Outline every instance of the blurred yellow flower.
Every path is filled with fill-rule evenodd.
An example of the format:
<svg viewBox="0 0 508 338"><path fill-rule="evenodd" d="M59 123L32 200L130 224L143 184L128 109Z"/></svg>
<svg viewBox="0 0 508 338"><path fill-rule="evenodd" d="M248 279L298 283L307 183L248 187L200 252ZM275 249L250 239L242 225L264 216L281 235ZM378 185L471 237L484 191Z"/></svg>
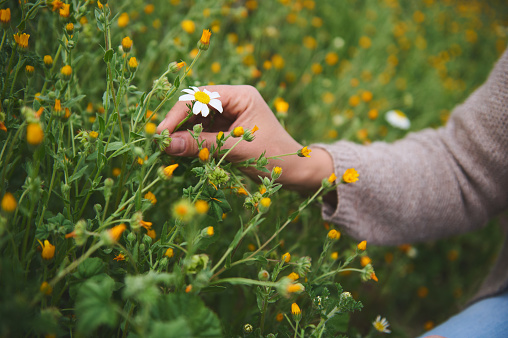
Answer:
<svg viewBox="0 0 508 338"><path fill-rule="evenodd" d="M286 114L288 111L289 107L289 103L287 102L283 99L279 97L274 100L274 105L277 113L284 114Z"/></svg>
<svg viewBox="0 0 508 338"><path fill-rule="evenodd" d="M120 224L108 230L108 233L112 241L116 242L120 238L122 234L126 229L126 225L123 223Z"/></svg>
<svg viewBox="0 0 508 338"><path fill-rule="evenodd" d="M26 134L27 143L31 145L36 145L40 144L43 140L44 136L44 132L40 124L36 123L29 123L27 127Z"/></svg>
<svg viewBox="0 0 508 338"><path fill-rule="evenodd" d="M156 196L152 193L153 192L148 191L144 196L145 197L143 198L149 200L154 206L157 202Z"/></svg>
<svg viewBox="0 0 508 338"><path fill-rule="evenodd" d="M154 123L150 122L146 124L144 129L146 134L151 135L155 134L157 126Z"/></svg>
<svg viewBox="0 0 508 338"><path fill-rule="evenodd" d="M163 254L169 258L173 257L174 255L174 250L172 248L168 248L165 252L165 254Z"/></svg>
<svg viewBox="0 0 508 338"><path fill-rule="evenodd" d="M213 62L211 65L211 69L213 73L219 73L221 69L221 66L219 62Z"/></svg>
<svg viewBox="0 0 508 338"><path fill-rule="evenodd" d="M334 229L333 229L329 231L327 236L329 236L327 237L333 240L337 240L340 239L341 235L342 234L338 231Z"/></svg>
<svg viewBox="0 0 508 338"><path fill-rule="evenodd" d="M366 36L362 36L359 41L359 46L365 49L366 49L370 48L372 43L370 38Z"/></svg>
<svg viewBox="0 0 508 338"><path fill-rule="evenodd" d="M17 202L15 198L12 193L8 192L6 192L3 197L1 202L1 206L2 210L6 212L11 213L15 211L17 207Z"/></svg>
<svg viewBox="0 0 508 338"><path fill-rule="evenodd" d="M308 49L316 49L317 47L317 42L315 38L310 36L306 36L305 38L304 36L303 43L304 47L305 47Z"/></svg>
<svg viewBox="0 0 508 338"><path fill-rule="evenodd" d="M63 3L61 8L59 9L59 13L60 17L67 18L70 16L70 4L67 4Z"/></svg>
<svg viewBox="0 0 508 338"><path fill-rule="evenodd" d="M51 286L50 286L48 282L45 281L41 283L40 289L39 289L41 293L47 295L51 295L53 290Z"/></svg>
<svg viewBox="0 0 508 338"><path fill-rule="evenodd" d="M209 206L208 202L207 202L203 200L197 200L195 204L195 208L198 213L201 214L206 214L208 211L210 206Z"/></svg>
<svg viewBox="0 0 508 338"><path fill-rule="evenodd" d="M332 260L337 260L339 255L338 252L334 251L336 252L332 252L330 256Z"/></svg>
<svg viewBox="0 0 508 338"><path fill-rule="evenodd" d="M286 253L282 255L282 260L287 263L289 263L291 259L291 256L289 252Z"/></svg>
<svg viewBox="0 0 508 338"><path fill-rule="evenodd" d="M155 8L156 7L152 4L148 4L144 7L144 11L146 14L150 14L153 13L153 12Z"/></svg>
<svg viewBox="0 0 508 338"><path fill-rule="evenodd" d="M271 61L275 69L280 69L284 68L285 64L285 60L284 59L281 55L277 54L275 54L271 57Z"/></svg>
<svg viewBox="0 0 508 338"><path fill-rule="evenodd" d="M121 261L125 260L125 255L121 253L118 254L112 259L116 261Z"/></svg>
<svg viewBox="0 0 508 338"><path fill-rule="evenodd" d="M191 20L183 20L181 23L181 28L186 32L190 34L194 33L195 31L195 23Z"/></svg>
<svg viewBox="0 0 508 338"><path fill-rule="evenodd" d="M6 8L8 9L0 9L0 22L5 29L9 24L11 20L11 15L10 8Z"/></svg>
<svg viewBox="0 0 508 338"><path fill-rule="evenodd" d="M293 280L294 281L298 280L300 277L297 273L293 272L289 274L288 277L289 278Z"/></svg>
<svg viewBox="0 0 508 338"><path fill-rule="evenodd" d="M366 250L367 242L368 241L363 240L365 241L361 241L357 246L358 249L362 251Z"/></svg>
<svg viewBox="0 0 508 338"><path fill-rule="evenodd" d="M117 23L120 28L122 28L126 27L129 23L129 15L125 12L123 12L118 18L118 19Z"/></svg>
<svg viewBox="0 0 508 338"><path fill-rule="evenodd" d="M206 228L206 232L208 236L213 236L214 234L214 230L213 226L209 226Z"/></svg>
<svg viewBox="0 0 508 338"><path fill-rule="evenodd" d="M360 263L362 267L364 267L372 262L373 261L369 258L371 257L366 256L362 256L360 259Z"/></svg>
<svg viewBox="0 0 508 338"><path fill-rule="evenodd" d="M325 57L325 61L328 65L332 66L338 63L339 58L337 54L338 53L332 52L328 52Z"/></svg>

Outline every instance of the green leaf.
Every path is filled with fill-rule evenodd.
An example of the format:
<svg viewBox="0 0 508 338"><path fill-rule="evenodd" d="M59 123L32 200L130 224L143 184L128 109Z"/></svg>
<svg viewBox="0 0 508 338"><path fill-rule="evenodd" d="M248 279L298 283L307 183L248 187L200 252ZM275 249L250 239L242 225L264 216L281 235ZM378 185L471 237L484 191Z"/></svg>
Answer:
<svg viewBox="0 0 508 338"><path fill-rule="evenodd" d="M197 295L191 294L167 294L158 298L157 306L152 307L152 318L169 323L176 321L184 320L192 333L187 336L198 337L223 337L220 322L216 314L206 307L202 300Z"/></svg>
<svg viewBox="0 0 508 338"><path fill-rule="evenodd" d="M77 270L73 275L75 277L81 279L86 279L98 274L104 272L105 267L104 263L101 259L97 257L88 258L81 263L78 267Z"/></svg>
<svg viewBox="0 0 508 338"><path fill-rule="evenodd" d="M78 179L82 177L88 168L88 165L86 165L83 167L78 171L72 175L69 179L69 184Z"/></svg>
<svg viewBox="0 0 508 338"><path fill-rule="evenodd" d="M193 335L188 323L183 316L169 322L160 322L156 321L150 324L151 328L151 333L147 336L157 338L161 337L172 338L188 337L192 337Z"/></svg>
<svg viewBox="0 0 508 338"><path fill-rule="evenodd" d="M78 292L78 297L76 302L77 328L78 332L83 334L86 333L90 334L101 325L112 327L116 326L118 306L111 301L111 299L115 283L111 277L105 275L99 280L89 280L82 285Z"/></svg>
<svg viewBox="0 0 508 338"><path fill-rule="evenodd" d="M174 86L178 89L180 85L180 78L178 75L175 79L174 84Z"/></svg>
<svg viewBox="0 0 508 338"><path fill-rule="evenodd" d="M104 55L104 56L103 60L104 58L105 63L109 63L113 57L114 53L114 50L112 49L110 49L106 51Z"/></svg>

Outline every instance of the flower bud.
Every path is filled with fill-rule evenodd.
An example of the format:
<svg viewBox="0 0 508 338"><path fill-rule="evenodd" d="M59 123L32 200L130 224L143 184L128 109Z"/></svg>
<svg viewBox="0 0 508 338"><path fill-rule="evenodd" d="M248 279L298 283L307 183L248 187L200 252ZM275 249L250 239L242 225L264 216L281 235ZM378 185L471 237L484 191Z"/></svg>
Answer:
<svg viewBox="0 0 508 338"><path fill-rule="evenodd" d="M130 72L135 72L137 69L139 65L138 61L137 61L136 57L131 57L129 60L128 64Z"/></svg>
<svg viewBox="0 0 508 338"><path fill-rule="evenodd" d="M282 172L282 168L277 166L272 169L271 174L272 179L275 180L279 178L281 176Z"/></svg>
<svg viewBox="0 0 508 338"><path fill-rule="evenodd" d="M25 68L25 73L28 78L29 78L33 77L35 69L34 67L30 65L26 65Z"/></svg>
<svg viewBox="0 0 508 338"><path fill-rule="evenodd" d="M206 30L204 29L200 40L198 43L198 48L201 50L208 50L210 42L211 33L210 30L206 29Z"/></svg>
<svg viewBox="0 0 508 338"><path fill-rule="evenodd" d="M51 68L53 64L53 60L51 56L52 55L45 55L43 59L44 64L46 68Z"/></svg>
<svg viewBox="0 0 508 338"><path fill-rule="evenodd" d="M264 270L260 270L258 274L258 279L262 281L267 281L270 277L270 276L269 272L263 269Z"/></svg>

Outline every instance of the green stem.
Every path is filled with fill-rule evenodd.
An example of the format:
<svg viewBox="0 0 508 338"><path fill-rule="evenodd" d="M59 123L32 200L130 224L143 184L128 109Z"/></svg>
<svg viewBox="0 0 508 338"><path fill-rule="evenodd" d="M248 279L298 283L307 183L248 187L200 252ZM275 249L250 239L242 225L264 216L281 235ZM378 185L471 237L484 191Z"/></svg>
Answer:
<svg viewBox="0 0 508 338"><path fill-rule="evenodd" d="M7 32L7 30L4 30L3 36L2 39L0 46L0 51L2 50L5 40Z"/></svg>
<svg viewBox="0 0 508 338"><path fill-rule="evenodd" d="M346 271L350 271L363 272L363 270L361 269L351 268L348 268L344 269L338 269L327 273L320 276L313 281L313 283L316 283L317 281L332 275L342 272Z"/></svg>
<svg viewBox="0 0 508 338"><path fill-rule="evenodd" d="M256 285L272 287L276 287L278 284L273 282L263 281L256 280L238 277L231 277L233 278L229 278L221 279L211 282L210 285L214 285L224 283L229 283L235 285Z"/></svg>
<svg viewBox="0 0 508 338"><path fill-rule="evenodd" d="M216 166L218 167L221 163L232 150L243 140L243 137L242 137L229 149L228 150L222 157L219 161Z"/></svg>

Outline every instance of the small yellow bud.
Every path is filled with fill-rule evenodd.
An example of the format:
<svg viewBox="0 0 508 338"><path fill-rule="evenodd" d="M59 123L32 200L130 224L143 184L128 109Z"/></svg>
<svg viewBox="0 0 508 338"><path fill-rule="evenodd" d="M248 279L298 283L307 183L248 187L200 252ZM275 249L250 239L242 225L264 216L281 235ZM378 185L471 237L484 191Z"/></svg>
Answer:
<svg viewBox="0 0 508 338"><path fill-rule="evenodd" d="M6 192L2 199L1 204L1 208L6 212L11 213L15 211L17 207L17 202L15 198L12 193L8 192Z"/></svg>
<svg viewBox="0 0 508 338"><path fill-rule="evenodd" d="M209 203L203 200L197 200L195 204L196 211L200 214L205 214L207 213L209 209Z"/></svg>
<svg viewBox="0 0 508 338"><path fill-rule="evenodd" d="M145 127L145 133L150 136L155 134L157 126L153 123L149 122L151 123L147 123Z"/></svg>
<svg viewBox="0 0 508 338"><path fill-rule="evenodd" d="M282 260L287 263L289 263L291 259L291 256L289 252L286 253L282 255Z"/></svg>
<svg viewBox="0 0 508 338"><path fill-rule="evenodd" d="M123 38L121 43L123 51L126 53L127 53L131 50L133 43L133 41L129 38L131 37L126 37L124 38Z"/></svg>
<svg viewBox="0 0 508 338"><path fill-rule="evenodd" d="M165 253L164 255L168 257L169 258L173 257L174 255L174 250L172 248L168 248Z"/></svg>
<svg viewBox="0 0 508 338"><path fill-rule="evenodd" d="M43 294L47 295L51 295L51 294L53 290L51 286L50 286L48 282L44 281L41 285L40 288L40 292Z"/></svg>
<svg viewBox="0 0 508 338"><path fill-rule="evenodd" d="M235 128L234 129L232 133L233 136L236 137L240 137L244 134L244 130L243 127L240 126Z"/></svg>
<svg viewBox="0 0 508 338"><path fill-rule="evenodd" d="M26 133L27 143L31 145L39 145L43 140L44 136L44 132L40 124L36 123L31 123L29 124L28 124Z"/></svg>
<svg viewBox="0 0 508 338"><path fill-rule="evenodd" d="M199 152L199 159L204 162L207 162L209 158L210 153L209 152L208 148L202 148Z"/></svg>

